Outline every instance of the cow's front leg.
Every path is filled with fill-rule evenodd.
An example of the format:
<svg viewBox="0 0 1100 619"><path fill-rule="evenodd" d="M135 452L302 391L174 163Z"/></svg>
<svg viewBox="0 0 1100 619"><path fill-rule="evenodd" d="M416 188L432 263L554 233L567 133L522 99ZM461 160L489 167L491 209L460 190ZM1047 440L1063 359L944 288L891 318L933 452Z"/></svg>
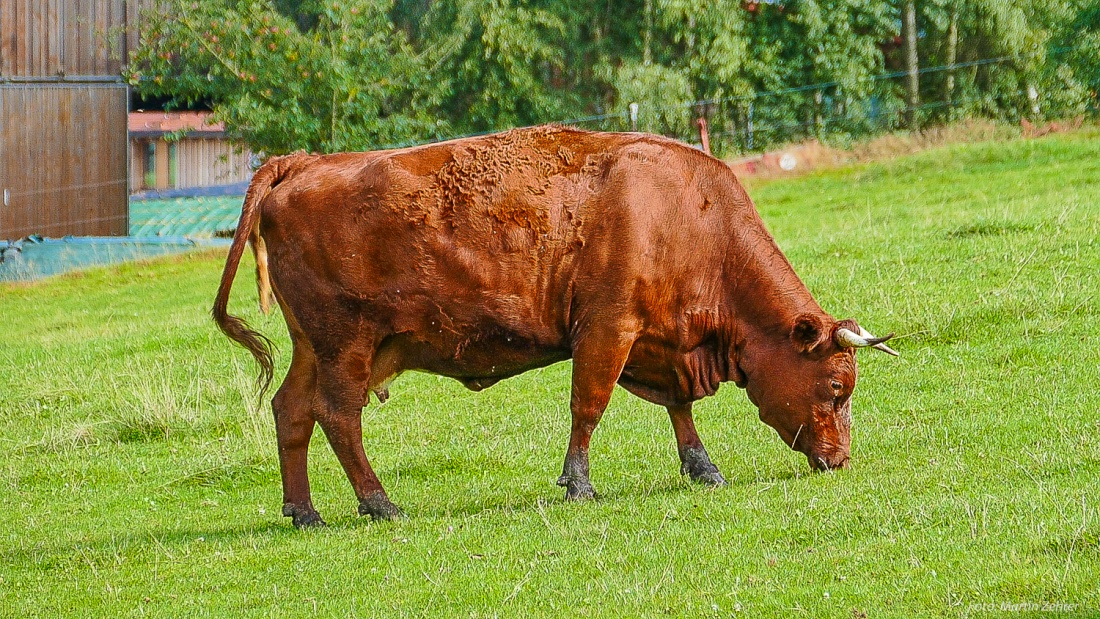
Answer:
<svg viewBox="0 0 1100 619"><path fill-rule="evenodd" d="M681 465L681 475L689 475L692 480L711 486L718 486L725 485L726 481L717 468L711 461L696 431L693 420L691 403L678 406L669 406L668 410L676 438Z"/></svg>
<svg viewBox="0 0 1100 619"><path fill-rule="evenodd" d="M588 336L573 349L573 361L571 403L572 424L569 444L565 458L562 474L556 483L566 488L566 500L582 500L596 497L596 492L590 481L588 452L591 436L609 402L611 394L628 357L633 338L617 332L606 337Z"/></svg>

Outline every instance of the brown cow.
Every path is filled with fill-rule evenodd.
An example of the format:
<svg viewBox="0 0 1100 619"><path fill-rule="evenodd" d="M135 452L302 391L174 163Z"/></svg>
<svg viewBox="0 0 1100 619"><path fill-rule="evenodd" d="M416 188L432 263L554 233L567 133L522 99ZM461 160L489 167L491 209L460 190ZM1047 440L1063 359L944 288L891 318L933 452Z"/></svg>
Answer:
<svg viewBox="0 0 1100 619"><path fill-rule="evenodd" d="M262 367L265 387L274 370L268 341L226 310L231 286L249 236L265 242L272 283L294 346L289 372L273 400L285 501L283 512L297 527L324 524L311 502L305 455L316 422L323 428L359 499L359 514L388 519L400 515L372 470L362 445L361 411L373 391L383 400L390 381L405 370L420 370L455 378L474 391L531 369L572 358L572 429L559 483L570 500L596 496L589 479L588 444L616 383L641 398L668 407L684 474L711 486L725 483L694 430L692 402L715 393L725 380L746 389L761 418L818 470L848 466L851 399L857 376L854 347L873 346L893 352L851 320L836 321L820 308L778 248L733 173L722 162L675 141L645 134L603 134L549 125L401 150L359 154L295 155L272 159L258 170L249 188L212 313L224 333L250 350Z"/></svg>

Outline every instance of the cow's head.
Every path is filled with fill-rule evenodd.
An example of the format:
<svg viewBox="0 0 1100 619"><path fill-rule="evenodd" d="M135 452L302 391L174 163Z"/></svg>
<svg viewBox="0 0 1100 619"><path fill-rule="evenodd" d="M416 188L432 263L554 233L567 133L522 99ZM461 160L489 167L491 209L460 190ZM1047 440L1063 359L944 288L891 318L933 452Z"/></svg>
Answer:
<svg viewBox="0 0 1100 619"><path fill-rule="evenodd" d="M788 445L805 454L814 470L828 470L848 467L851 423L851 398L857 379L856 348L873 347L896 356L896 352L883 343L891 337L875 338L851 320L836 321L824 314L801 314L794 322L786 339L769 338L765 345L754 347L743 356L739 363L749 398L758 407L762 421L774 428Z"/></svg>

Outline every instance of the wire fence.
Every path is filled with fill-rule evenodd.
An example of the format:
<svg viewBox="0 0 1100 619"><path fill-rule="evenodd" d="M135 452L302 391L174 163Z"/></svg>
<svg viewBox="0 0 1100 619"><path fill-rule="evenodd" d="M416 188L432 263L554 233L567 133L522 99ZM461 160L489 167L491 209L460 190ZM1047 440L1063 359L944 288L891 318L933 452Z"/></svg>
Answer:
<svg viewBox="0 0 1100 619"><path fill-rule="evenodd" d="M554 121L558 124L602 131L648 131L698 144L700 136L695 119L706 119L709 129L710 148L720 157L756 153L781 145L813 139L844 144L899 130L947 122L971 116L1006 119L1009 110L1022 110L1018 117L1040 118L1057 107L1046 94L1023 85L1015 69L1038 53L994 57L918 69L923 102L912 106L905 102L907 71L888 71L845 85L837 80L738 95L676 103L641 100L627 103L618 111ZM443 141L439 139L391 144L385 148L396 148ZM485 135L505 128L501 127L444 139ZM1007 84L996 84L998 77L1006 77ZM1074 48L1056 48L1051 53L1068 51ZM1096 114L1095 94L1090 109Z"/></svg>
<svg viewBox="0 0 1100 619"><path fill-rule="evenodd" d="M703 117L707 122L711 150L722 156L760 152L776 146L813 139L844 144L937 121L945 122L972 115L995 115L980 112L1013 107L1038 108L1041 95L1034 93L1035 100L1030 100L1026 88L1002 89L994 95L963 90L915 105L907 105L904 100L904 73L891 73L874 77L863 91L851 91L836 82L828 82L742 96L698 101L680 105L663 105L642 101L623 112L566 121L561 123L601 131L646 131L678 138L689 143L699 143L699 132L694 120ZM974 67L996 63L988 61L957 66ZM932 67L925 73L944 71L946 67Z"/></svg>

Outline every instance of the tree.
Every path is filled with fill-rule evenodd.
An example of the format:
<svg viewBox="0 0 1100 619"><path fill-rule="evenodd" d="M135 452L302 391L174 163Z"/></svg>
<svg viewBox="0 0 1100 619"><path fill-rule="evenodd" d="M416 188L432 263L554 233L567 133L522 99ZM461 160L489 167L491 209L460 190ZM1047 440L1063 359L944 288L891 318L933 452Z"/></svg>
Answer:
<svg viewBox="0 0 1100 619"><path fill-rule="evenodd" d="M905 64L907 77L906 84L906 122L911 130L917 129L918 109L920 104L919 85L919 64L917 48L917 41L916 10L914 0L905 0L902 4L902 37L904 42L905 56Z"/></svg>
<svg viewBox="0 0 1100 619"><path fill-rule="evenodd" d="M277 10L270 0L170 0L162 11L147 14L142 45L132 60L129 80L142 94L169 97L173 105L185 108L204 100L212 105L216 119L225 123L228 131L258 153L277 154L300 149L323 152L375 148L391 143L450 133L451 128L430 115L432 90L425 82L425 74L403 36L388 20L389 3L377 0L339 0L330 4L307 3L303 10L291 17Z"/></svg>
<svg viewBox="0 0 1100 619"><path fill-rule="evenodd" d="M845 139L898 127L903 117L911 129L923 121L973 115L1010 119L1025 115L1074 114L1096 104L1100 83L1100 0L692 0L609 0L568 4L557 0L164 0L165 9L146 18L142 47L132 62L131 81L143 95L166 97L177 107L208 103L230 132L255 151L273 154L299 149L322 151L377 148L584 116L586 127L623 130L629 103L640 103L639 128L693 139L692 116L707 115L715 150L754 149L811 136ZM882 72L902 69L902 80L880 78ZM938 70L959 63L967 68Z"/></svg>
<svg viewBox="0 0 1100 619"><path fill-rule="evenodd" d="M489 131L510 126L534 124L572 113L575 107L569 93L554 88L554 76L564 68L564 22L550 11L510 0L455 0L436 2L426 12L416 30L422 37L417 43L426 69L435 81L440 113L452 120L454 127L463 133Z"/></svg>

